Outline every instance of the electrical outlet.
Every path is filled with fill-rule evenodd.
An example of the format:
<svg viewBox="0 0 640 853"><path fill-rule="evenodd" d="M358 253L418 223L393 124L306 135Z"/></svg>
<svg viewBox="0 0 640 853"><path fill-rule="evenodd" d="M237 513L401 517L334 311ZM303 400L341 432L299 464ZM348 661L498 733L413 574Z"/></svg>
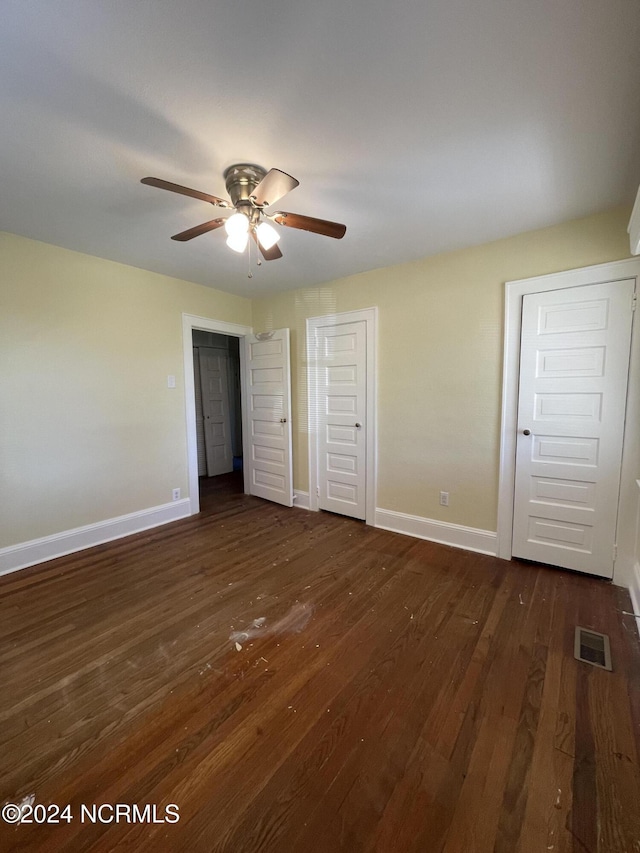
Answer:
<svg viewBox="0 0 640 853"><path fill-rule="evenodd" d="M175 501L180 500L181 491L180 488L176 488L172 490L172 500Z"/></svg>
<svg viewBox="0 0 640 853"><path fill-rule="evenodd" d="M171 389L175 389L176 387L176 379L175 375L168 375L167 378L167 387Z"/></svg>
<svg viewBox="0 0 640 853"><path fill-rule="evenodd" d="M440 493L439 502L441 506L448 507L449 505L449 493L445 491L440 491Z"/></svg>

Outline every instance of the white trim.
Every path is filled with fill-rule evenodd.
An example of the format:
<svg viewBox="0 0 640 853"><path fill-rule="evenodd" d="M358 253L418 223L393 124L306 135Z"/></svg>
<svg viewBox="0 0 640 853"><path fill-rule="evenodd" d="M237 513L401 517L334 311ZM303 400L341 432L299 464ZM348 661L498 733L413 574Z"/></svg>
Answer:
<svg viewBox="0 0 640 853"><path fill-rule="evenodd" d="M377 508L375 518L375 526L379 528L450 546L493 556L496 554L497 533L493 532L435 520L423 517Z"/></svg>
<svg viewBox="0 0 640 853"><path fill-rule="evenodd" d="M635 544L634 553L635 560L631 572L631 580L628 587L633 611L636 616L637 627L640 635L640 493L638 496L638 510L636 518ZM640 478L635 481L640 491Z"/></svg>
<svg viewBox="0 0 640 853"><path fill-rule="evenodd" d="M316 329L340 323L366 322L367 344L366 353L367 375L366 393L367 397L367 410L365 427L367 452L366 471L365 522L375 526L377 485L377 350L378 328L378 307L369 308L306 319L307 383L308 405L309 469L309 510L318 511L318 472L316 406L317 390L317 366L316 349L313 345Z"/></svg>
<svg viewBox="0 0 640 853"><path fill-rule="evenodd" d="M197 439L195 413L195 398L192 333L194 329L217 333L240 338L253 332L252 327L183 313L182 317L186 431L189 496L191 503L191 514L196 514L200 511L197 451ZM241 403L242 407L243 451L247 427L246 398L244 383L244 360L243 347L240 346ZM246 470L243 465L245 493L249 491Z"/></svg>
<svg viewBox="0 0 640 853"><path fill-rule="evenodd" d="M0 549L0 575L5 574L82 550L190 516L190 500L186 498L181 500L134 512L121 516L58 533Z"/></svg>
<svg viewBox="0 0 640 853"><path fill-rule="evenodd" d="M639 634L640 634L640 562L636 561L633 570L631 582L629 586L629 591L633 612L636 617L636 621Z"/></svg>
<svg viewBox="0 0 640 853"><path fill-rule="evenodd" d="M640 255L640 188L639 188L634 205L627 230L629 234L630 246L630 253L633 255Z"/></svg>
<svg viewBox="0 0 640 853"><path fill-rule="evenodd" d="M309 492L304 491L300 490L294 489L294 506L298 508L309 509Z"/></svg>
<svg viewBox="0 0 640 853"><path fill-rule="evenodd" d="M515 451L522 299L527 294L640 277L640 259L634 258L505 283L505 310L500 462L497 537L497 556L504 559L512 559L513 503L514 499Z"/></svg>

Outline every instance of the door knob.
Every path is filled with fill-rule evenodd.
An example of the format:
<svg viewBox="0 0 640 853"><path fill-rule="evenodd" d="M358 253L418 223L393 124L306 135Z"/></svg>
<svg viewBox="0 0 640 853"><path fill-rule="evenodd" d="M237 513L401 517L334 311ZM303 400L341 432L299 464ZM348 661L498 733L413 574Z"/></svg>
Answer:
<svg viewBox="0 0 640 853"><path fill-rule="evenodd" d="M529 436L531 433L532 432L528 429L524 429L523 432L523 433L525 436Z"/></svg>
<svg viewBox="0 0 640 853"><path fill-rule="evenodd" d="M356 428L361 428L362 424L357 422L355 425Z"/></svg>
<svg viewBox="0 0 640 853"><path fill-rule="evenodd" d="M286 423L287 418L281 418L280 421L280 423Z"/></svg>

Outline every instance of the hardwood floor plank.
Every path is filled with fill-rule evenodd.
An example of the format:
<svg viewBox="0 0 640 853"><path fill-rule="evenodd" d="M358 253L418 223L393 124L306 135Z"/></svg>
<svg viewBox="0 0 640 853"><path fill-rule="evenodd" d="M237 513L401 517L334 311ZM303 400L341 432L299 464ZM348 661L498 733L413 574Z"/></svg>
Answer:
<svg viewBox="0 0 640 853"><path fill-rule="evenodd" d="M367 774L368 756L376 763L380 760L379 750L384 750L389 765L403 767L412 745L402 734L415 729L409 717L421 718L425 697L412 693L410 705L400 705L397 692L415 673L416 662L420 660L420 671L428 669L433 662L433 632L443 628L433 617L437 614L438 594L434 590L434 597L411 611L405 603L398 607L396 624L381 647L369 649L360 670L335 699L328 710L331 716L331 727L339 727L342 740L328 753L322 750L321 759L305 769L305 777L293 779L294 796L287 795L287 802L307 815L307 826L313 823L313 800L317 800L317 791L335 786L337 778L354 779L348 773ZM280 849L293 849L304 843L295 837L279 838ZM410 586L403 586L402 601L418 600L420 576L414 596ZM302 755L311 750L313 742L323 743L319 733L311 731L310 743L301 745L300 751ZM286 771L272 785L274 793L286 786ZM440 597L444 596L452 581L448 581L439 590ZM428 691L430 683L425 671L423 693ZM349 798L339 793L335 795L340 803L348 802ZM302 801L301 790L308 790L307 801ZM382 735L376 742L374 733L382 729ZM273 794L267 789L264 794L268 800ZM255 803L258 812L264 807L262 803ZM344 761L345 748L351 760ZM353 831L343 827L342 833ZM346 781L343 786L349 788L350 782Z"/></svg>
<svg viewBox="0 0 640 853"><path fill-rule="evenodd" d="M504 793L502 809L498 826L495 847L496 853L512 853L519 845L529 792L532 758L536 740L547 661L547 647L536 643L525 686L520 718Z"/></svg>
<svg viewBox="0 0 640 853"><path fill-rule="evenodd" d="M347 518L280 507L244 495L231 477L203 483L202 514L0 578L0 797L5 804L34 794L36 804L69 803L77 816L82 804L179 804L179 823L72 823L56 825L0 825L0 850L113 851L276 851L410 853L566 852L639 853L640 648L634 622L619 612L629 608L627 593L597 580L526 563L507 562L371 528ZM610 633L614 673L597 670L572 658L575 623Z"/></svg>
<svg viewBox="0 0 640 853"><path fill-rule="evenodd" d="M354 693L357 707L370 701L369 695L381 681L385 683L388 670L393 667L398 649L403 643L399 640L380 636L378 606L364 613L354 629L334 638L326 653L320 659L320 665L302 689L290 697L291 710L284 701L276 713L294 721L299 731L302 725L301 717L313 723L313 727L303 732L308 738L300 751L306 754L318 740L321 732L334 725L342 725L342 716L352 717L344 707L343 685L348 685L347 692ZM411 575L406 569L400 569L399 578L389 577L381 589L385 595L385 620L391 624L394 617L408 623L409 619L404 602L420 585L420 575ZM226 839L225 829L229 819L221 812L216 818L216 827L207 821L203 827L204 839L212 842L217 838ZM360 742L360 730L356 724L343 730L338 760L343 761L343 748L349 749L349 734ZM330 760L316 771L315 779L327 773L332 774ZM295 765L296 748L287 760ZM315 708L315 717L309 718L309 707ZM330 667L326 667L326 654L331 654ZM321 695L327 700L321 706L318 700ZM291 768L287 767L285 777L291 777ZM327 678L333 687L327 691ZM251 782L251 792L255 794L255 786ZM235 849L229 837L229 849ZM275 788L282 789L279 781ZM215 809L221 809L218 801ZM388 634L396 633L394 628ZM324 754L324 744L320 754Z"/></svg>
<svg viewBox="0 0 640 853"><path fill-rule="evenodd" d="M531 757L526 807L517 847L513 849L521 853L533 853L537 849L552 850L556 853L569 853L573 848L573 839L567 827L572 804L571 785L573 770L573 755L556 748L558 728L558 709L562 699L568 699L562 688L569 679L567 671L575 669L575 661L566 659L567 638L572 634L566 632L567 623L572 627L570 615L567 611L563 587L558 587L553 597L552 616L539 716ZM569 736L566 724L567 716L563 710L562 742L566 743Z"/></svg>
<svg viewBox="0 0 640 853"><path fill-rule="evenodd" d="M640 812L637 799L633 792L640 790L640 772L630 718L617 714L616 709L627 702L625 686L618 673L611 674L596 670L591 675L589 682L589 715L591 719L596 756L595 767L595 781L598 803L598 850L603 851L619 849L640 850Z"/></svg>

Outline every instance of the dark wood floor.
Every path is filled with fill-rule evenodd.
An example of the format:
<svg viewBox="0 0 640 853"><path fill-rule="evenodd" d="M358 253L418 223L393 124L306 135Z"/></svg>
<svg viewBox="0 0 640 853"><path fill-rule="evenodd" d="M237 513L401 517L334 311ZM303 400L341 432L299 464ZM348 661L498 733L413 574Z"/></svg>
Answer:
<svg viewBox="0 0 640 853"><path fill-rule="evenodd" d="M265 851L325 853L368 851L555 853L628 853L640 850L640 651L626 593L602 582L554 570L506 562L381 531L329 514L289 510L246 496L224 477L204 490L201 515L0 579L0 804L35 795L35 804L72 804L70 824L0 826L0 850ZM157 804L160 820L168 803L179 806L179 823L80 823L80 805ZM572 659L574 624L610 633L615 672L606 673Z"/></svg>

